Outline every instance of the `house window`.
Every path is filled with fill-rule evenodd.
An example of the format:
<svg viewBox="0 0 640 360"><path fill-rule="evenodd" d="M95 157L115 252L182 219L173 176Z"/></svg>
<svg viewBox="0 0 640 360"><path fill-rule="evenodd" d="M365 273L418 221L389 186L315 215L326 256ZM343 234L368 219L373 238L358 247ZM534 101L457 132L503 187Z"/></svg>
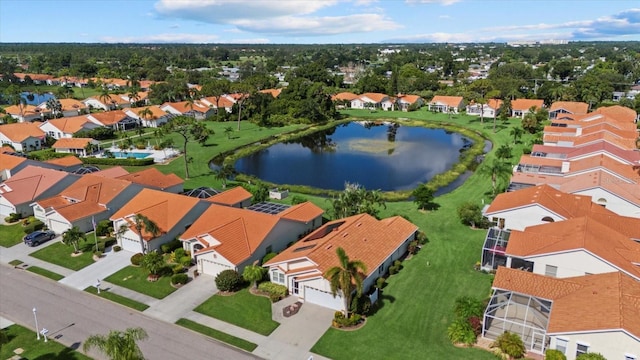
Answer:
<svg viewBox="0 0 640 360"><path fill-rule="evenodd" d="M588 352L589 346L585 344L578 343L577 345L576 356L577 357Z"/></svg>
<svg viewBox="0 0 640 360"><path fill-rule="evenodd" d="M566 355L566 352L568 344L568 340L562 339L556 339L556 349Z"/></svg>
<svg viewBox="0 0 640 360"><path fill-rule="evenodd" d="M274 270L272 273L272 281L277 283L284 284L285 282L285 276L284 274Z"/></svg>
<svg viewBox="0 0 640 360"><path fill-rule="evenodd" d="M555 277L557 276L557 266L547 265L545 267L545 274L546 276Z"/></svg>

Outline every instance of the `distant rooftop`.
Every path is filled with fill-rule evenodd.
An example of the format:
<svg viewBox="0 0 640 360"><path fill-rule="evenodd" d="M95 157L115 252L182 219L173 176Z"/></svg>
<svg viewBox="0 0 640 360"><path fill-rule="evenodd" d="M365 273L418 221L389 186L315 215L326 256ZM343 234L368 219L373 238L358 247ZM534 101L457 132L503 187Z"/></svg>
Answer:
<svg viewBox="0 0 640 360"><path fill-rule="evenodd" d="M276 203L268 202L261 202L250 206L246 209L268 214L275 215L280 213L290 208L290 205Z"/></svg>

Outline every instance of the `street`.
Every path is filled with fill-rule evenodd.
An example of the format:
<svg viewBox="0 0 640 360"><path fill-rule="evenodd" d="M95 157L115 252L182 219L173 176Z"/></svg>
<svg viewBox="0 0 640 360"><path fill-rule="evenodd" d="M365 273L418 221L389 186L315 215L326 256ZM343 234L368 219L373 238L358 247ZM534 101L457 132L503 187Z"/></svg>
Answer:
<svg viewBox="0 0 640 360"><path fill-rule="evenodd" d="M65 286L41 276L2 264L0 268L0 315L33 330L35 326L33 308L37 308L37 319L39 327L49 329L48 336L66 346L82 351L82 343L88 336L96 334L106 335L110 330L123 330L129 327L142 327L149 335L148 339L138 343L146 359L153 360L194 359L258 359L253 355L233 348L215 340L181 327L154 319L136 311L90 294ZM102 354L93 349L88 355L97 359L106 359Z"/></svg>

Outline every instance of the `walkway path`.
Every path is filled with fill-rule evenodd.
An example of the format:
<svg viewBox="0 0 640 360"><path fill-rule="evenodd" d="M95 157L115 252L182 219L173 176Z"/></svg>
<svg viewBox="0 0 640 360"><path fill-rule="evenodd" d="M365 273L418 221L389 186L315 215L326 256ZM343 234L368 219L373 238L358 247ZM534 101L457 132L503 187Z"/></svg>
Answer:
<svg viewBox="0 0 640 360"><path fill-rule="evenodd" d="M131 254L125 251L116 252L112 251L107 251L103 256L103 257L94 263L84 268L80 271L74 272L58 282L77 289L82 290L90 286L96 286L99 279L102 283L102 279L103 279L125 267L130 265L130 260Z"/></svg>

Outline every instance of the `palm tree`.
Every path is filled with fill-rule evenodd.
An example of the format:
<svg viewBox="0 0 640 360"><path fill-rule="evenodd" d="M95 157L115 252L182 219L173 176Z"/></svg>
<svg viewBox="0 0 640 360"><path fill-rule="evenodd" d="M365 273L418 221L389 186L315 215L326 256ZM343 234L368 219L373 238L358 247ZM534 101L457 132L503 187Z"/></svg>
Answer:
<svg viewBox="0 0 640 360"><path fill-rule="evenodd" d="M491 177L493 194L496 195L497 183L498 178L503 179L508 179L511 174L512 176L512 169L510 165L501 161L495 158L491 163L487 164L480 168L481 174L487 175Z"/></svg>
<svg viewBox="0 0 640 360"><path fill-rule="evenodd" d="M233 131L233 128L229 126L224 129L224 133L226 134L228 139L230 139L230 136Z"/></svg>
<svg viewBox="0 0 640 360"><path fill-rule="evenodd" d="M111 330L108 335L92 335L87 338L82 346L85 352L92 348L97 348L111 360L144 360L142 352L135 341L144 340L148 338L146 331L139 327L134 328L127 328L125 331Z"/></svg>
<svg viewBox="0 0 640 360"><path fill-rule="evenodd" d="M143 109L139 111L138 110L138 115L143 119L148 120L153 117L153 112L149 109L151 108L147 107Z"/></svg>
<svg viewBox="0 0 640 360"><path fill-rule="evenodd" d="M228 178L236 174L236 170L235 169L232 165L226 164L221 167L215 170L214 171L214 175L216 179L216 180L220 180L223 188L226 188Z"/></svg>
<svg viewBox="0 0 640 360"><path fill-rule="evenodd" d="M324 277L330 281L331 292L335 298L339 291L344 301L344 313L347 318L349 314L349 304L350 306L353 291L355 290L358 296L362 296L364 278L367 271L366 265L361 260L350 260L345 251L342 247L338 247L336 252L340 265L332 267L325 272Z"/></svg>
<svg viewBox="0 0 640 360"><path fill-rule="evenodd" d="M251 282L253 290L257 289L257 285L258 281L262 280L266 269L262 267L257 265L257 261L253 264L245 267L242 275L245 280Z"/></svg>
<svg viewBox="0 0 640 360"><path fill-rule="evenodd" d="M150 273L149 278L153 279L157 279L159 273L166 264L164 259L162 255L156 251L152 251L144 255L144 256L140 265Z"/></svg>
<svg viewBox="0 0 640 360"><path fill-rule="evenodd" d="M100 95L98 96L99 100L107 106L107 110L110 110L110 106L113 102L113 100L110 93L109 94L108 88L104 87L102 90Z"/></svg>
<svg viewBox="0 0 640 360"><path fill-rule="evenodd" d="M62 241L65 245L74 247L74 253L78 253L79 249L78 247L81 240L85 240L86 236L84 232L80 231L80 230L76 225L70 229L64 232L62 237Z"/></svg>
<svg viewBox="0 0 640 360"><path fill-rule="evenodd" d="M513 144L515 145L520 138L521 138L524 133L524 129L523 129L519 127L515 127L511 129L510 134L513 138Z"/></svg>
<svg viewBox="0 0 640 360"><path fill-rule="evenodd" d="M160 229L156 223L144 215L140 214L136 214L132 219L134 223L134 227L139 236L139 239L141 247L141 251L144 255L146 253L146 249L143 234L143 230L148 233L150 233L153 237L157 237L160 233Z"/></svg>

